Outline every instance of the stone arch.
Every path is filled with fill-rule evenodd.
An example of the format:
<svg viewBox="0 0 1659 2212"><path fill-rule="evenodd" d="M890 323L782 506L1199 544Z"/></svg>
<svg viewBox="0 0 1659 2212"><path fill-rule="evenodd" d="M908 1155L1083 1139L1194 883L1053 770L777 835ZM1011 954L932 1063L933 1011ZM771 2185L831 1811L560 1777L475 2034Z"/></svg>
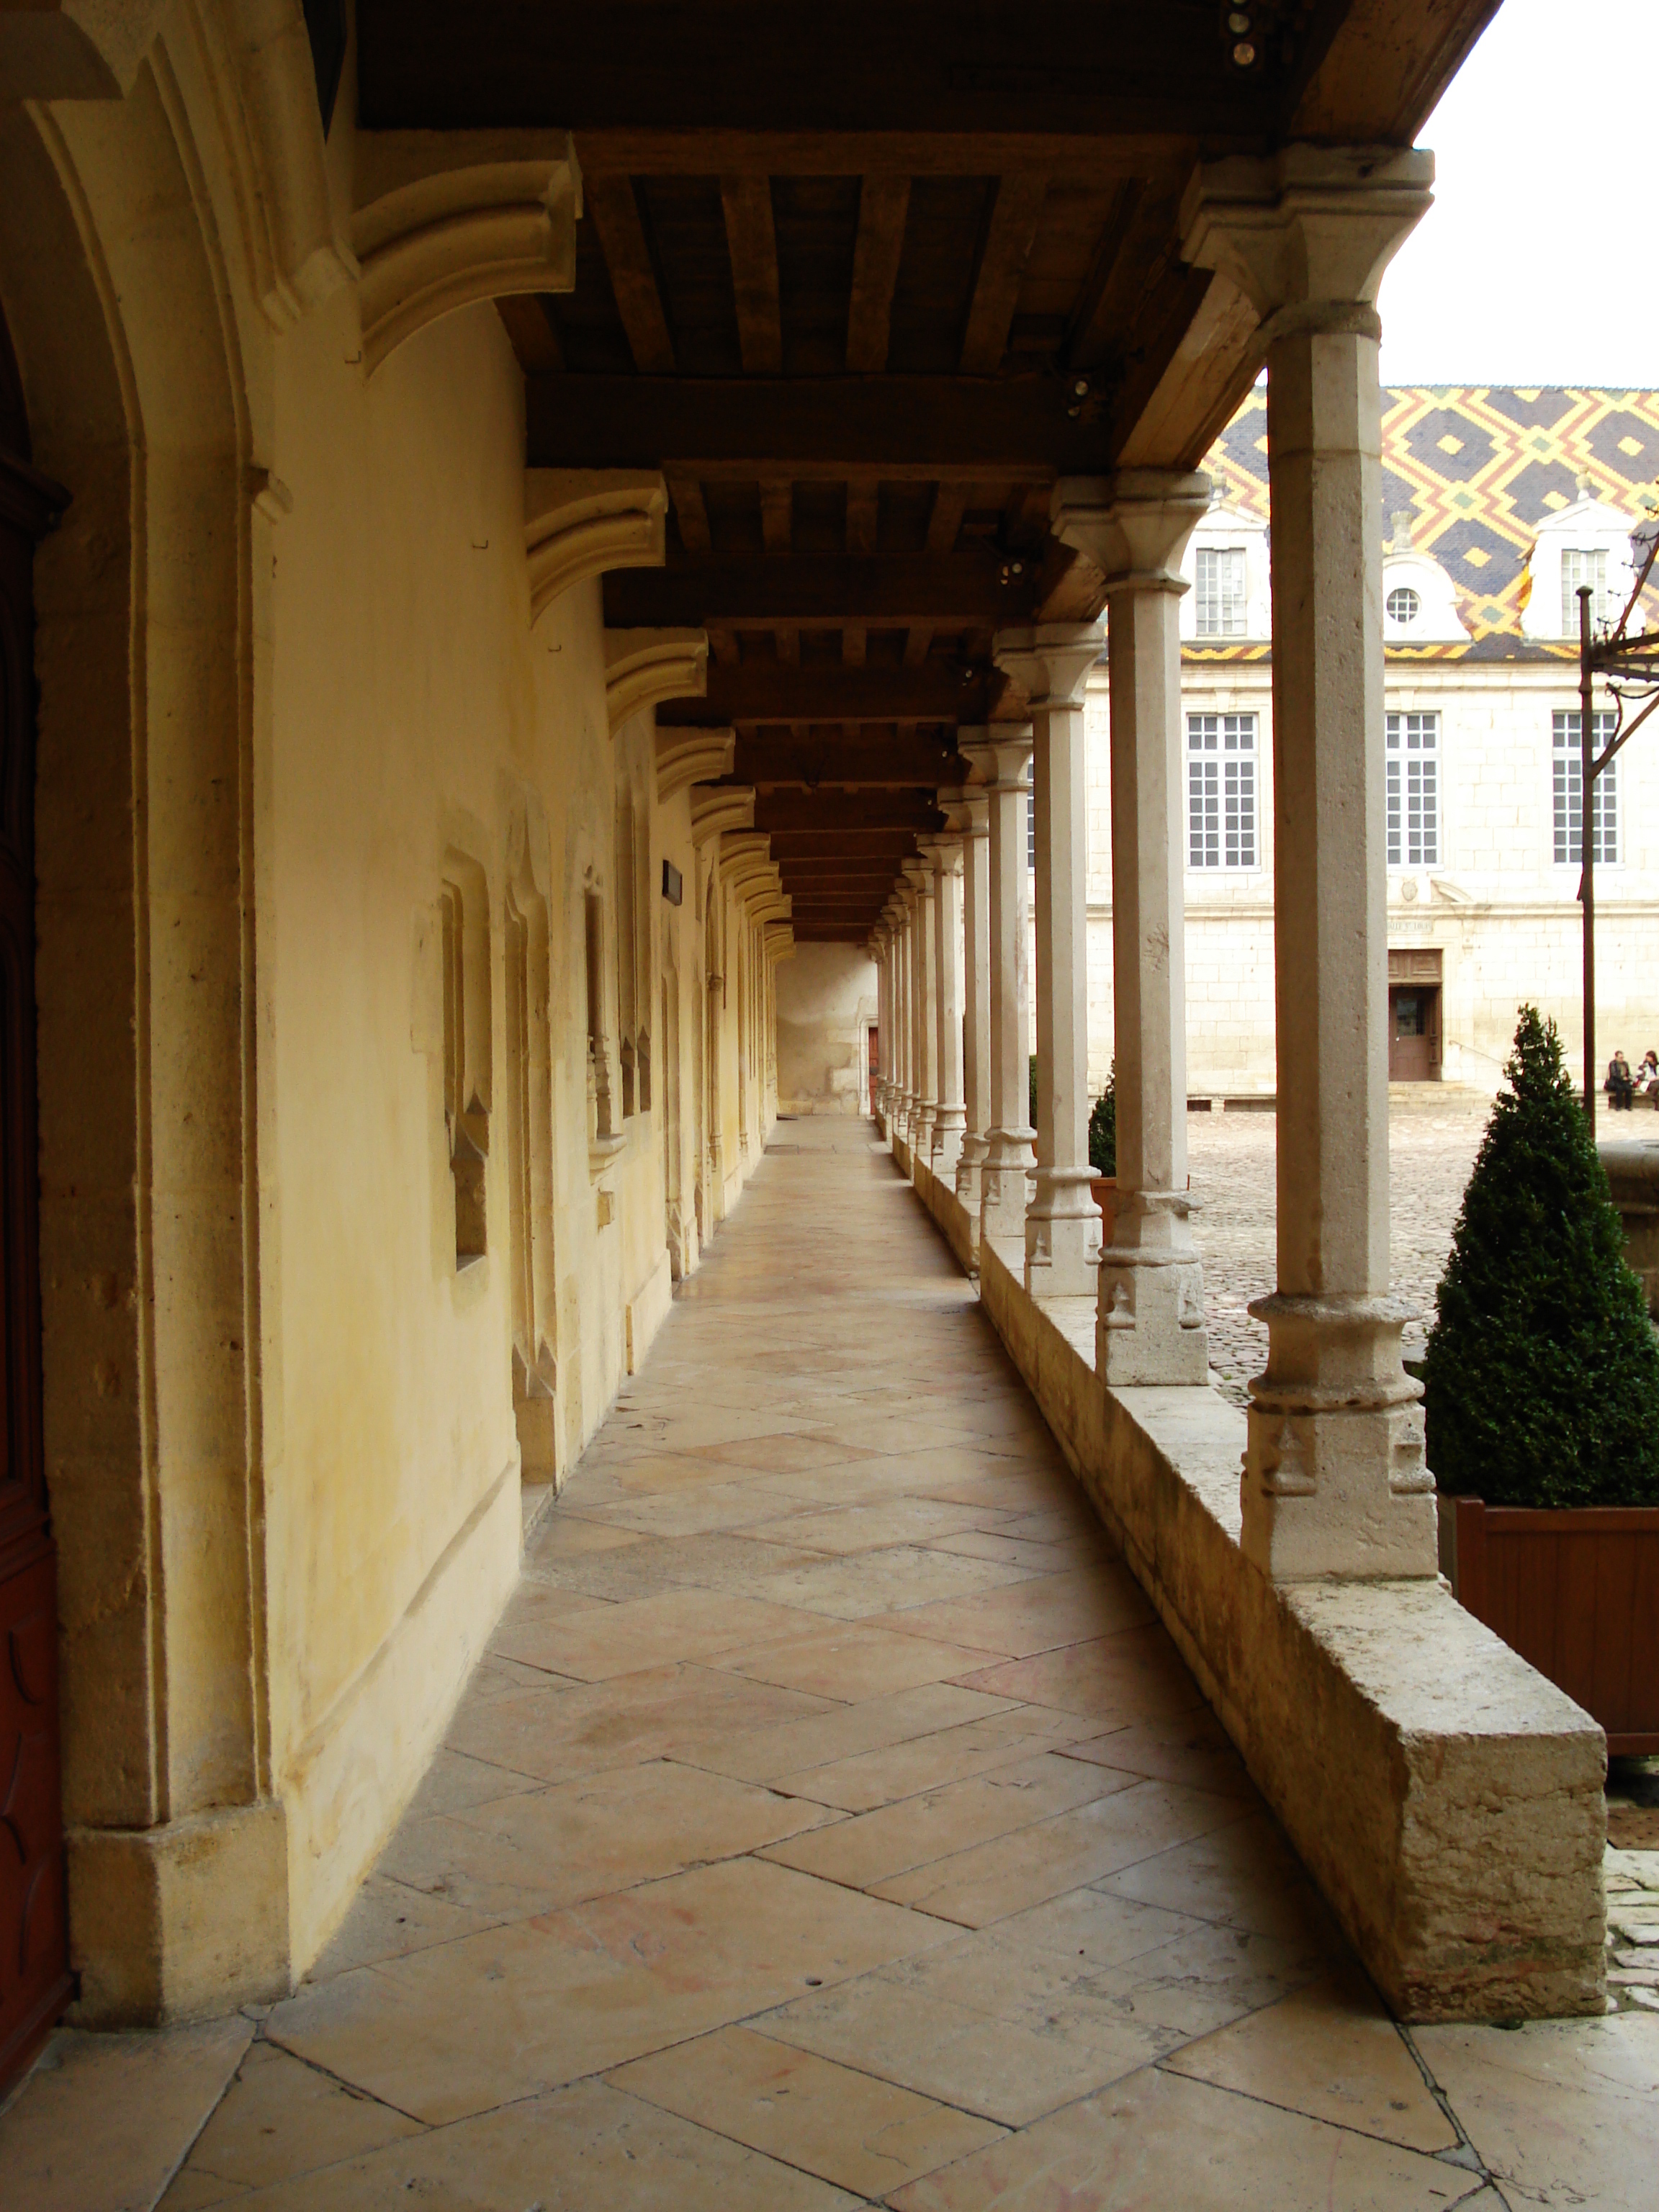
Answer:
<svg viewBox="0 0 1659 2212"><path fill-rule="evenodd" d="M272 1795L266 1673L252 957L250 440L238 333L201 163L161 54L139 65L127 97L0 114L0 283L40 465L68 486L74 505L37 562L39 987L44 1419L47 1473L60 1544L65 1814L70 1838L71 1942L89 2021L139 2021L187 2009L226 1990L277 1992L289 1978L284 1815Z"/></svg>

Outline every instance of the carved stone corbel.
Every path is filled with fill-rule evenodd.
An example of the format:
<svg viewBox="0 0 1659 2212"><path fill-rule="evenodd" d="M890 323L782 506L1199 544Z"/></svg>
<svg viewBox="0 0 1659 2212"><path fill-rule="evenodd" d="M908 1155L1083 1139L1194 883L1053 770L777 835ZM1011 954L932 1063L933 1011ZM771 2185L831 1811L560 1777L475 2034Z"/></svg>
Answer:
<svg viewBox="0 0 1659 2212"><path fill-rule="evenodd" d="M705 695L708 641L704 630L686 629L607 629L605 633L607 711L612 736L633 715L674 697Z"/></svg>
<svg viewBox="0 0 1659 2212"><path fill-rule="evenodd" d="M552 602L579 582L612 569L661 565L665 557L667 492L664 476L649 471L531 469L526 474L526 544L530 578L532 626Z"/></svg>
<svg viewBox="0 0 1659 2212"><path fill-rule="evenodd" d="M360 131L356 142L356 204L351 240L362 266L361 295L365 371L372 374L399 344L433 321L468 304L517 294L569 292L575 283L575 226L581 211L581 177L568 132L542 130L406 131Z"/></svg>
<svg viewBox="0 0 1659 2212"><path fill-rule="evenodd" d="M732 728L659 727L656 732L656 790L659 804L696 784L714 782L732 772L735 756L736 733ZM745 828L752 822L752 794L749 817Z"/></svg>
<svg viewBox="0 0 1659 2212"><path fill-rule="evenodd" d="M725 787L693 789L690 811L694 844L700 848L725 834L752 830L757 793L751 787Z"/></svg>

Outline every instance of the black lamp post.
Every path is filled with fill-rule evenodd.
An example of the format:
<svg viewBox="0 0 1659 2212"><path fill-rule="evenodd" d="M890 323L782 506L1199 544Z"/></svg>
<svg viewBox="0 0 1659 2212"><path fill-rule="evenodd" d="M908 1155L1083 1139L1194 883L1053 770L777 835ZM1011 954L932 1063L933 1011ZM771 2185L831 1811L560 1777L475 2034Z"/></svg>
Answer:
<svg viewBox="0 0 1659 2212"><path fill-rule="evenodd" d="M1584 1108L1594 1129L1597 1083L1595 1034L1594 860L1595 784L1613 759L1659 705L1659 630L1630 632L1630 624L1659 552L1659 513L1640 522L1630 535L1634 583L1616 625L1598 638L1594 632L1592 586L1580 586L1581 836L1583 939L1583 1069ZM1614 727L1604 749L1596 755L1594 737L1593 691L1598 676L1606 682L1615 707ZM1626 722L1626 706L1644 697L1647 702Z"/></svg>

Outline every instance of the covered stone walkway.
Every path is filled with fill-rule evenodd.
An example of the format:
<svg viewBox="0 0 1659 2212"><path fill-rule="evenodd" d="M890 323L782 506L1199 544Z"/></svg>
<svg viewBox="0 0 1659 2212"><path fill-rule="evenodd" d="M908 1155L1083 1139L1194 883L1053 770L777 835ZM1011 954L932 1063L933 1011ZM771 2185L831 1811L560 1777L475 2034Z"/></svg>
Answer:
<svg viewBox="0 0 1659 2212"><path fill-rule="evenodd" d="M1148 2206L1399 2211L1647 2203L1659 2140L1659 2020L1398 2030L1375 1998L1134 1583L1114 1557L941 1239L864 1121L783 1124L743 1206L678 1301L653 1352L531 1541L525 1575L418 1796L338 1936L294 1999L218 2028L148 2039L62 2035L0 2130L9 2207L239 2204L350 2212L418 2203L499 2212L814 2212L866 2202L918 2212Z"/></svg>

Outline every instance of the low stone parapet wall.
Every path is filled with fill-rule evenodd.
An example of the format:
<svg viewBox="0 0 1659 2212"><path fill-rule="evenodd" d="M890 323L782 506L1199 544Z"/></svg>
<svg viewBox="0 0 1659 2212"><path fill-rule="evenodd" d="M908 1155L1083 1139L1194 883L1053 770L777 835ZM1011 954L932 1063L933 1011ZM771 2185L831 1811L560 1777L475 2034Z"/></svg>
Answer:
<svg viewBox="0 0 1659 2212"><path fill-rule="evenodd" d="M1240 1466L1246 1419L1211 1388L1108 1391L1093 1371L1093 1303L1082 1297L1040 1305L1024 1291L1022 1253L1012 1241L980 1245L980 1297L1079 1480L1391 2008L1408 2021L1499 2019L1601 2013L1604 2007L1604 1737L1594 1721L1458 1605L1441 1580L1272 1584L1241 1553Z"/></svg>
<svg viewBox="0 0 1659 2212"><path fill-rule="evenodd" d="M913 1169L913 1185L965 1273L972 1276L977 1270L977 1224L972 1221L951 1185L943 1182L919 1161Z"/></svg>

